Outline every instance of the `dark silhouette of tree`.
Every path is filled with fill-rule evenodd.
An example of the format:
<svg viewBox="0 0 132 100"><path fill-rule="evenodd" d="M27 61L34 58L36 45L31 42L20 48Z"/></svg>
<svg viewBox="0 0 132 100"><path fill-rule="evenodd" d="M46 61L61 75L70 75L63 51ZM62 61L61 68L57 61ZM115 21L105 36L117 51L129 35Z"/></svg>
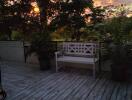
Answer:
<svg viewBox="0 0 132 100"><path fill-rule="evenodd" d="M84 13L85 8L91 8L92 6L92 2L93 4L92 0L63 0L65 1L58 0L60 1L56 2L57 10L56 8L57 15L56 13L55 19L54 17L51 23L51 27L52 25L55 29L58 28L66 26L70 28L71 29L73 29L73 32L71 36L71 38L76 40L78 41L80 40L81 32L79 30L86 25L85 18L86 17L81 15Z"/></svg>
<svg viewBox="0 0 132 100"><path fill-rule="evenodd" d="M32 31L31 28L31 26L34 27L33 25L37 26L38 24L39 26L39 16L35 16L34 18L34 16L30 14L30 12L32 8L31 4L32 0L1 0L0 5L1 9L0 10L0 33L6 34L9 37L6 39L11 40L12 38L11 39L12 30L18 30L24 32L22 33L27 33Z"/></svg>
<svg viewBox="0 0 132 100"><path fill-rule="evenodd" d="M11 39L11 31L16 29L21 31L27 35L26 33L31 33L35 32L44 33L48 35L50 31L54 31L57 30L57 29L65 26L73 30L73 33L71 33L71 38L76 40L79 41L81 36L83 33L80 32L80 29L85 26L86 26L85 18L87 17L91 17L91 21L95 24L102 21L103 17L102 15L102 11L100 9L96 8L93 7L93 1L91 0L11 0L13 3L6 2L9 1L9 0L2 0L0 5L2 9L0 11L1 16L2 16L0 19L1 30L0 28L1 33L9 34L8 35L9 39ZM32 2L36 1L38 5L40 10L40 14L38 14L38 16L31 15L30 12L32 8L31 3ZM85 14L85 16L81 16L84 12L85 8L89 8L90 9L92 13L90 14ZM8 33L7 31L8 29Z"/></svg>
<svg viewBox="0 0 132 100"><path fill-rule="evenodd" d="M100 23L102 23L104 20L104 16L105 18L104 12L105 10L100 7L96 7L94 8L92 7L91 9L92 13L88 15L91 17L91 20L94 25Z"/></svg>
<svg viewBox="0 0 132 100"><path fill-rule="evenodd" d="M48 13L48 11L50 4L50 0L43 0L45 1L41 0L36 0L36 1L38 4L40 11L40 17L41 29L43 32L46 28L47 29Z"/></svg>

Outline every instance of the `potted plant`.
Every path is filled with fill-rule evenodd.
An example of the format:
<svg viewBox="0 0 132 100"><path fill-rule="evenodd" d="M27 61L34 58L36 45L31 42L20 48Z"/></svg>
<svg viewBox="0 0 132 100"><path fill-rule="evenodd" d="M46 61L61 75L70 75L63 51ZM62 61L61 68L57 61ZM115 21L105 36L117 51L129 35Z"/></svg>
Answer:
<svg viewBox="0 0 132 100"><path fill-rule="evenodd" d="M104 28L106 32L110 33L111 35L112 42L108 44L110 45L109 46L110 58L112 62L111 67L112 79L117 80L118 80L122 81L127 79L127 71L128 67L129 59L127 55L128 55L128 50L126 49L126 45L129 40L130 36L131 38L130 33L132 28L131 25L131 19L128 18L124 16L119 16L121 17L114 18L110 20L105 23L105 28Z"/></svg>
<svg viewBox="0 0 132 100"><path fill-rule="evenodd" d="M30 53L35 52L37 54L40 66L41 71L42 70L46 70L51 68L51 58L53 61L55 49L56 44L55 46L54 42L51 42L50 36L49 33L40 33L38 34L33 35L31 43L31 45L29 53L32 54Z"/></svg>
<svg viewBox="0 0 132 100"><path fill-rule="evenodd" d="M111 67L112 79L118 81L123 81L127 80L127 72L128 62L127 51L126 46L122 44L123 45L119 44L114 44L112 48L111 49L111 60L112 62Z"/></svg>

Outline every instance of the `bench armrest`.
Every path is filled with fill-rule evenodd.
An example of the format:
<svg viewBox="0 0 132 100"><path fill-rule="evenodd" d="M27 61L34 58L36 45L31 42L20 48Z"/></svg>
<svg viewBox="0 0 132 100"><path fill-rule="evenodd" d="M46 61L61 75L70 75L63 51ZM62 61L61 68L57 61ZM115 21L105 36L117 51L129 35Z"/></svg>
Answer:
<svg viewBox="0 0 132 100"><path fill-rule="evenodd" d="M56 55L60 54L60 51L56 51L55 54Z"/></svg>
<svg viewBox="0 0 132 100"><path fill-rule="evenodd" d="M55 52L55 54L56 60L58 57L59 56L63 55L64 54L60 51L59 51Z"/></svg>

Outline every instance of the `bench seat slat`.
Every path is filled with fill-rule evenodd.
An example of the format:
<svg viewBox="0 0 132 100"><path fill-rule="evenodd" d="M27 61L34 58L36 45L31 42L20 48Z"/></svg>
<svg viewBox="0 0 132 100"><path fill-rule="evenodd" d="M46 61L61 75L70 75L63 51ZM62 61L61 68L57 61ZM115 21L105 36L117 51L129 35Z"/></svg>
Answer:
<svg viewBox="0 0 132 100"><path fill-rule="evenodd" d="M62 56L58 58L57 61L64 62L77 63L89 64L93 64L99 60L96 58L88 58L84 57L86 58L82 57L76 57L66 56Z"/></svg>

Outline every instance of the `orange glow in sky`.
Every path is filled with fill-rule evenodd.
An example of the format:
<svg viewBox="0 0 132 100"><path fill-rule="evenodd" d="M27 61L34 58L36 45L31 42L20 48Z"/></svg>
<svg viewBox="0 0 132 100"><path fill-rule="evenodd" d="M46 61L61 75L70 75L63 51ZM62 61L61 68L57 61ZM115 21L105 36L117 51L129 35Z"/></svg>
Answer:
<svg viewBox="0 0 132 100"><path fill-rule="evenodd" d="M132 0L93 0L94 2L94 6L101 6L114 5L127 4L131 4L132 2Z"/></svg>
<svg viewBox="0 0 132 100"><path fill-rule="evenodd" d="M34 10L34 12L39 13L40 11L38 7L36 7L32 10Z"/></svg>
<svg viewBox="0 0 132 100"><path fill-rule="evenodd" d="M39 13L40 11L40 10L36 2L32 2L31 4L33 8L33 10L35 13Z"/></svg>

